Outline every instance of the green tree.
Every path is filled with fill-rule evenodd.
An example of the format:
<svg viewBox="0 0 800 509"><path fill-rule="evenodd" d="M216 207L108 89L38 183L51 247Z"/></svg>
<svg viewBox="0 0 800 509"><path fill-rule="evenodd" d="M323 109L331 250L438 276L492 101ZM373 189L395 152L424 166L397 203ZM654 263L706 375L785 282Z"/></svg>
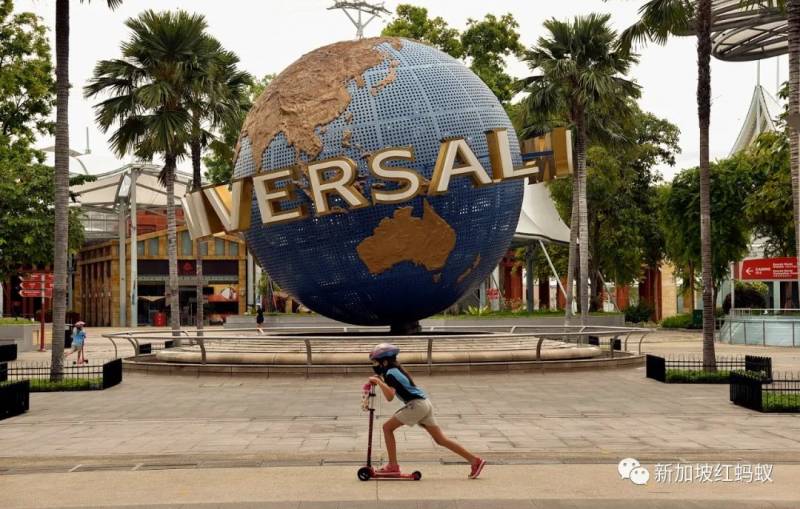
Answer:
<svg viewBox="0 0 800 509"><path fill-rule="evenodd" d="M514 94L514 79L505 72L505 58L511 55L521 55L524 49L519 41L518 24L511 13L498 17L489 13L481 20L469 19L463 33L451 27L440 17L430 19L426 8L401 3L396 10L396 17L382 30L382 35L404 37L422 41L440 49L454 57L469 62L471 70L478 75L504 105L508 104Z"/></svg>
<svg viewBox="0 0 800 509"><path fill-rule="evenodd" d="M754 236L765 239L765 254L769 256L796 256L795 227L793 208L793 196L791 180L789 136L784 132L769 132L761 135L747 151L745 156L753 160L748 166L761 174L762 182L746 200L744 208L748 222L752 224Z"/></svg>
<svg viewBox="0 0 800 509"><path fill-rule="evenodd" d="M612 281L619 284L628 284L639 278L643 264L654 265L662 259L663 243L658 223L655 186L661 179L655 168L661 164L674 165L674 155L680 151L678 144L679 132L677 127L665 120L635 108L635 113L625 125L619 140L610 145L595 143L587 152L587 191L588 209L592 212L589 218L590 260L589 269L593 282L592 289L594 297L598 297L602 283L597 276L599 271L605 281ZM550 182L550 190L559 211L565 220L571 216L572 202L572 177ZM598 304L594 299L593 308Z"/></svg>
<svg viewBox="0 0 800 509"><path fill-rule="evenodd" d="M180 328L179 312L174 185L177 161L187 154L194 133L191 110L192 91L208 63L208 38L205 32L207 25L204 17L181 10L173 12L157 12L149 10L125 22L131 33L130 38L121 45L122 58L98 61L91 80L84 90L87 97L106 95L110 96L96 105L96 120L103 131L116 127L110 139L111 148L120 155L132 153L143 159L150 159L157 155L163 156L164 164L160 177L167 190L167 225L169 268L168 301L171 309L170 322L175 335Z"/></svg>
<svg viewBox="0 0 800 509"><path fill-rule="evenodd" d="M19 144L11 145L0 143L0 281L17 274L20 264L48 265L53 263L54 243L53 231L55 223L54 203L55 193L55 184L53 168L43 164L44 154ZM83 242L83 229L80 219L79 209L70 209L68 249L71 254L77 252Z"/></svg>
<svg viewBox="0 0 800 509"><path fill-rule="evenodd" d="M54 276L52 326L52 338L61 337L65 327L67 276L68 232L70 212L68 208L69 192L69 134L68 105L70 84L69 79L69 64L70 0L56 0L55 32L56 46L56 115L54 160L55 168L55 194L54 257L53 268ZM63 370L63 341L51 341L51 378L55 380L59 379ZM107 5L112 9L121 4L121 0L107 0Z"/></svg>
<svg viewBox="0 0 800 509"><path fill-rule="evenodd" d="M589 242L586 173L587 143L589 138L589 120L591 116L594 125L601 125L603 118L623 118L631 109L631 99L639 96L639 90L636 84L624 78L637 58L629 52L617 49L617 34L608 25L609 15L591 14L577 17L572 21L547 20L544 25L549 34L540 38L535 46L526 53L525 60L535 74L525 79L525 116L528 124L541 125L555 119L566 120L575 133L576 172L573 189L573 212L571 220L570 269L574 266L577 236L581 239L578 249L581 323L585 323L588 315ZM572 271L568 270L568 294L567 317L571 314ZM608 113L604 117L596 113Z"/></svg>
<svg viewBox="0 0 800 509"><path fill-rule="evenodd" d="M209 141L207 154L203 156L202 160L206 168L205 176L206 180L216 185L226 184L230 182L233 174L235 147L238 142L244 117L258 97L275 77L275 74L268 74L258 80L252 81L247 85L247 89L241 96L241 101L235 121L225 122L216 129L215 136Z"/></svg>
<svg viewBox="0 0 800 509"><path fill-rule="evenodd" d="M53 126L50 117L55 101L55 83L46 29L37 16L26 12L14 14L11 0L3 0L0 4L0 281L16 274L20 265L26 263L37 265L53 264L55 216L54 208L55 184L53 168L43 164L45 154L33 148L37 135L52 134ZM71 253L78 249L83 233L77 209L70 213L68 245Z"/></svg>
<svg viewBox="0 0 800 509"><path fill-rule="evenodd" d="M716 287L727 276L731 262L741 260L747 252L752 234L752 228L743 211L743 206L758 189L764 177L747 153L741 153L727 159L712 163L710 170L711 188L710 204L711 218L715 226L711 234L712 253L712 284ZM702 253L699 216L700 212L700 173L698 168L691 168L678 173L670 184L665 184L660 190L660 217L665 244L666 255L678 269L677 273L687 280L693 277L693 268L701 265Z"/></svg>
<svg viewBox="0 0 800 509"><path fill-rule="evenodd" d="M709 135L711 98L710 62L711 48L712 0L649 0L640 9L641 20L623 32L621 39L623 50L627 50L636 42L640 43L653 42L664 44L670 35L695 33L697 38L697 57L698 67L697 96L699 131L699 190L701 263L703 287L703 357L706 368L711 370L716 369L714 341L715 321L713 295L712 229L710 203Z"/></svg>
<svg viewBox="0 0 800 509"><path fill-rule="evenodd" d="M53 124L50 120L49 116L55 103L54 92L55 86L50 48L47 38L46 28L37 16L28 12L13 14L13 2L9 0L1 0L0 5L0 143L7 148L13 145L27 147L34 143L38 134L53 134Z"/></svg>
<svg viewBox="0 0 800 509"><path fill-rule="evenodd" d="M382 30L382 35L401 37L422 41L440 49L455 58L461 58L465 55L461 40L461 36L458 30L450 27L441 17L430 19L426 8L405 4L399 4L396 10L396 17Z"/></svg>

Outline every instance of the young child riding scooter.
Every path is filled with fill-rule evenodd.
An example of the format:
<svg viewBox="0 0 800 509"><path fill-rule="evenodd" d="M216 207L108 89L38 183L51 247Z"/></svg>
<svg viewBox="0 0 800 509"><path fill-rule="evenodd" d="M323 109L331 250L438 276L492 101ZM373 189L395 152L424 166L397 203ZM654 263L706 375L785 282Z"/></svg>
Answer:
<svg viewBox="0 0 800 509"><path fill-rule="evenodd" d="M468 451L458 443L446 437L434 418L434 409L426 393L414 383L412 378L397 360L399 348L391 343L381 343L373 348L370 356L376 376L369 378L370 383L379 387L387 400L392 401L396 395L406 404L384 423L383 428L389 462L377 472L385 474L401 472L397 460L395 430L403 425L413 426L418 423L429 433L437 444L447 448L467 460L471 466L469 478L474 479L479 476L486 462Z"/></svg>

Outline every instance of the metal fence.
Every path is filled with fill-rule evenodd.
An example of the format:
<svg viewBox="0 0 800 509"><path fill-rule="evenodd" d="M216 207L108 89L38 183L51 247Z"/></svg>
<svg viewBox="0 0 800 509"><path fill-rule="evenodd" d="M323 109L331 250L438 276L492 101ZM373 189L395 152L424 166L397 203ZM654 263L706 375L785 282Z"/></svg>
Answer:
<svg viewBox="0 0 800 509"><path fill-rule="evenodd" d="M60 373L53 377L51 371L51 366L50 362L32 363L15 363L6 367L5 374L8 381L21 381L26 380L30 382L32 392L55 390L61 391L84 390L98 390L114 386L122 381L122 363L119 358L105 363L93 363L78 365L65 365Z"/></svg>
<svg viewBox="0 0 800 509"><path fill-rule="evenodd" d="M750 373L736 371L730 374L730 401L739 406L763 412L800 412L800 374L784 373L778 373L769 379Z"/></svg>
<svg viewBox="0 0 800 509"><path fill-rule="evenodd" d="M706 366L702 358L691 356L675 356L666 358L649 354L646 357L646 377L666 383L668 379L667 372L672 370L693 373L707 371ZM742 371L760 373L768 380L772 375L772 362L770 357L746 355L745 356L721 357L716 357L716 372L721 373L729 373L735 371ZM726 379L722 375L717 383L727 383Z"/></svg>

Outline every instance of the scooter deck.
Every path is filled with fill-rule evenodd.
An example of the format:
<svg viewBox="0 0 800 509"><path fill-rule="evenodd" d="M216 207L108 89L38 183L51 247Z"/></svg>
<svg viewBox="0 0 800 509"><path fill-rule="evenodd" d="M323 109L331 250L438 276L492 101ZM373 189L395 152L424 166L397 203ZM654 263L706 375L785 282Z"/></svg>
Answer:
<svg viewBox="0 0 800 509"><path fill-rule="evenodd" d="M415 471L409 474L407 473L379 473L373 467L364 466L359 469L358 474L358 478L363 481L372 480L378 480L417 481L422 478L421 472Z"/></svg>

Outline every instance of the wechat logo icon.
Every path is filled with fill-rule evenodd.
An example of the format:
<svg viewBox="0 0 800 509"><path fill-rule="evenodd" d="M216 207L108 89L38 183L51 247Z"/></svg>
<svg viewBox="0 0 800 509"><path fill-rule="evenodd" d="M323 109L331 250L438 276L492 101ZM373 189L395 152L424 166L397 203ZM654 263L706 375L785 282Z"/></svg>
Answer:
<svg viewBox="0 0 800 509"><path fill-rule="evenodd" d="M623 479L629 479L634 485L646 485L649 480L650 476L649 472L646 468L642 467L638 460L631 458L625 458L618 463L618 472L622 480Z"/></svg>

